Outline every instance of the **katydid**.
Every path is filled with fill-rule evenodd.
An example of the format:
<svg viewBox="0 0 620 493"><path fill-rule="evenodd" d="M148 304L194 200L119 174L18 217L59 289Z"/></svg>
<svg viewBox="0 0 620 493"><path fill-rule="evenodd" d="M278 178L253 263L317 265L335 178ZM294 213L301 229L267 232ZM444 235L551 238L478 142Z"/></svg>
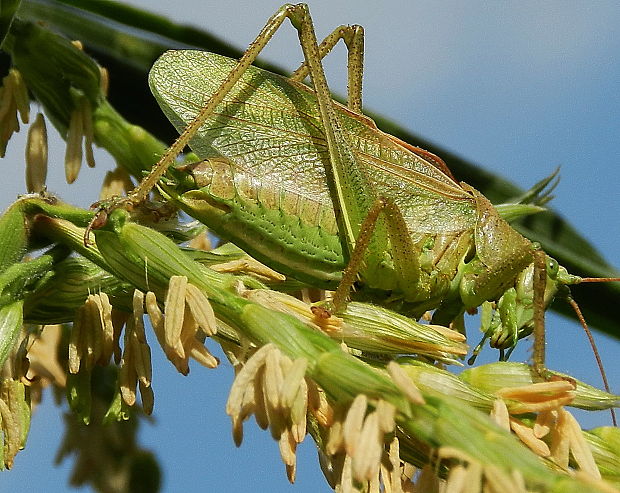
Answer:
<svg viewBox="0 0 620 493"><path fill-rule="evenodd" d="M155 185L182 209L275 270L316 287L336 290L331 309L336 312L343 307L355 287L353 296L382 302L418 317L433 309L433 323L448 324L459 320L464 313L492 301L498 309L488 327L499 334L497 346L513 347L520 332L535 331L534 371L542 376L544 367L543 311L559 287L580 282L504 221L488 200L474 188L454 179L442 159L380 131L371 119L361 113L363 33L361 26L341 26L318 45L306 4L281 6L238 62L215 54L188 50L167 52L155 63L150 74L150 86L162 109L181 134L142 183L128 198L101 205L99 217L117 205L140 203ZM281 77L250 65L287 17L297 30L305 61L290 78ZM347 107L332 100L320 61L341 38L347 46L349 79ZM169 179L160 180L188 143L202 162L169 169ZM302 82L309 74L312 88Z"/></svg>

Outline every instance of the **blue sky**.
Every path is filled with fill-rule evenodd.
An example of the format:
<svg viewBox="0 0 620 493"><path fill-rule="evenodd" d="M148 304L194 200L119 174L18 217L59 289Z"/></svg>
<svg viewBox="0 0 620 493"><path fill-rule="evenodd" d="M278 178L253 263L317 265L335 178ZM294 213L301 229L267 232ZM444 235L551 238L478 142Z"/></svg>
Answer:
<svg viewBox="0 0 620 493"><path fill-rule="evenodd" d="M616 2L520 2L452 1L381 2L309 1L319 38L339 24L358 23L366 28L364 105L460 155L502 175L526 189L561 164L561 180L552 206L573 223L613 264L620 267L618 186L620 179L618 160L620 93L620 5ZM251 421L246 424L246 438L240 450L234 447L224 407L232 373L228 364L214 371L194 366L189 377L180 376L160 358L155 358L154 385L156 399L153 424L142 428L142 443L154 448L164 468L164 492L211 490L326 491L311 441L301 446L296 486L288 486L275 442ZM280 3L259 0L210 3L196 0L176 3L173 12L164 1L133 0L132 4L150 8L174 19L208 29L242 48L247 45ZM67 467L51 467L58 442L60 421L49 396L34 417L32 432L26 450L17 456L14 471L2 474L0 491L66 491ZM597 385L600 380L581 328L558 317L548 317L550 366ZM62 149L56 148L51 156L50 189L69 201L86 206L99 195L93 186L112 164L103 151L97 154L98 168L84 170L72 187L62 185ZM2 209L24 188L21 169L23 144L16 138L2 164L7 173L0 185ZM294 32L287 25L265 52L266 58L292 69L302 60ZM599 345L612 386L619 394L620 366L617 342L598 336ZM345 93L344 50L338 50L327 62L328 76L336 92ZM600 413L581 419L587 427L610 423L608 414ZM526 350L517 357L527 358Z"/></svg>

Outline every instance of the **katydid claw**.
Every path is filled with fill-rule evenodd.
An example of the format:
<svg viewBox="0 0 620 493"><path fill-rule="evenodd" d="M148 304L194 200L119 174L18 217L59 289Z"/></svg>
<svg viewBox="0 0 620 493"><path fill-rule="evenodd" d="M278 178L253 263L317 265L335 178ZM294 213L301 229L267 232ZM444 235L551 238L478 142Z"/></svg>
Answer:
<svg viewBox="0 0 620 493"><path fill-rule="evenodd" d="M91 210L95 211L94 216L85 229L83 241L85 247L88 247L90 243L90 234L92 230L100 229L106 225L109 217L110 213L116 209L121 208L129 209L133 208L133 202L127 197L114 196L108 199L96 202L91 205Z"/></svg>

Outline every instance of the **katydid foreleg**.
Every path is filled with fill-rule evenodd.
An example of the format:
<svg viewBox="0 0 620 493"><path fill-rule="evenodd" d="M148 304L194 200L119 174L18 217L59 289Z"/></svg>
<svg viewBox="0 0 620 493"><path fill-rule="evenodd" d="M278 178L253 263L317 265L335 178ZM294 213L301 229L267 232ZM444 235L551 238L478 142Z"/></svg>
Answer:
<svg viewBox="0 0 620 493"><path fill-rule="evenodd" d="M545 290L547 278L546 273L546 269L547 255L539 249L534 251L534 271L533 286L534 292L533 305L534 343L532 351L532 370L538 378L546 379L545 356L545 332L544 321L546 305L545 304Z"/></svg>

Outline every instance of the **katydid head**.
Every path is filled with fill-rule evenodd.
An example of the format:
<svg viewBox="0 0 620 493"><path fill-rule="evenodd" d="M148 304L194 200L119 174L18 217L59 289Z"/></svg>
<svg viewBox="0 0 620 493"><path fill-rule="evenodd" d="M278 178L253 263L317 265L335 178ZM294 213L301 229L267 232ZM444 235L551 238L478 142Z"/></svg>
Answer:
<svg viewBox="0 0 620 493"><path fill-rule="evenodd" d="M500 350L500 359L507 359L519 340L530 335L534 328L534 294L536 289L544 291L543 298L545 308L551 303L561 286L572 280L566 269L559 265L557 261L551 257L545 255L545 284L537 286L533 279L535 270L533 262L517 274L513 284L505 290L497 300L484 302L481 306L481 330L484 335L482 340L475 350L470 362L473 363L484 342L488 339L490 346Z"/></svg>
<svg viewBox="0 0 620 493"><path fill-rule="evenodd" d="M518 340L530 335L534 328L535 290L544 290L543 299L543 310L547 308L557 296L568 300L572 300L568 286L578 284L582 282L593 282L599 279L585 278L571 274L552 257L545 254L545 284L537 284L534 279L534 263L531 263L516 276L514 285L507 289L495 302L485 302L482 306L481 330L489 340L491 346L501 350L511 350L516 344ZM619 280L606 278L599 280L604 281Z"/></svg>

